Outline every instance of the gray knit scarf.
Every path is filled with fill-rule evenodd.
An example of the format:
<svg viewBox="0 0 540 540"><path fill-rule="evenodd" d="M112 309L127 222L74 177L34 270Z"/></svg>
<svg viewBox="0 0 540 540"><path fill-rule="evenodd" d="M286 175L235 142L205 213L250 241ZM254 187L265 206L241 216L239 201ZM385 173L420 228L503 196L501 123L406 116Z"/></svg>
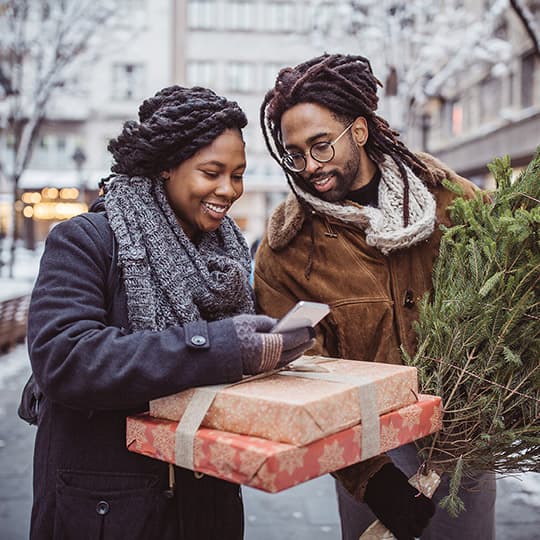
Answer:
<svg viewBox="0 0 540 540"><path fill-rule="evenodd" d="M391 157L386 156L384 162L378 165L381 173L381 180L379 186L379 207L375 208L367 206L360 207L344 202L331 203L323 200L309 193L294 185L297 196L305 200L316 211L357 227L365 232L367 244L376 247L385 255L392 251L407 248L428 238L432 233L435 227L436 205L434 198L420 178L415 175L409 167L405 166L409 185L409 225L404 228L402 215L404 200L404 185L397 166Z"/></svg>
<svg viewBox="0 0 540 540"><path fill-rule="evenodd" d="M105 203L108 219L118 244L118 262L126 289L129 322L132 331L145 330L159 331L174 325L180 325L197 320L218 320L242 313L254 313L254 303L249 283L250 261L249 249L239 229L229 217L225 217L218 230L208 233L201 233L196 244L188 238L179 224L167 198L162 180L118 175L113 178L108 185L105 197Z"/></svg>

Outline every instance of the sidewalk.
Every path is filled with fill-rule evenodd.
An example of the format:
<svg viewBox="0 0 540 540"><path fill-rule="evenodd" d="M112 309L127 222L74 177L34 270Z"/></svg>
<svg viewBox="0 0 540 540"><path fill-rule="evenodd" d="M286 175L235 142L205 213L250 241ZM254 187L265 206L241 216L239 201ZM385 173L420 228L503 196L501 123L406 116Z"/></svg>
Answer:
<svg viewBox="0 0 540 540"><path fill-rule="evenodd" d="M30 371L25 345L19 345L5 355L0 355L0 539L5 540L23 540L27 538L32 496L31 487L33 443L36 429L26 424L15 415L22 387ZM245 540L339 540L341 537L332 477L327 475L277 494L269 494L253 489L243 488L246 520ZM540 536L540 474L529 473L518 477L499 479L497 505L497 540L538 540Z"/></svg>

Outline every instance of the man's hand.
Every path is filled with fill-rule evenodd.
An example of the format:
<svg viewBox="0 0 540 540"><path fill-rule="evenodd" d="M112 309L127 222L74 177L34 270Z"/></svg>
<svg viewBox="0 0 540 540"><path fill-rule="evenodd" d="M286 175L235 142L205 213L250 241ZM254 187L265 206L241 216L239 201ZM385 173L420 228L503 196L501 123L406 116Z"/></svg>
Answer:
<svg viewBox="0 0 540 540"><path fill-rule="evenodd" d="M405 474L391 463L386 463L369 481L365 490L364 500L376 516L394 535L399 540L413 540L421 535L435 512L435 504L410 484Z"/></svg>

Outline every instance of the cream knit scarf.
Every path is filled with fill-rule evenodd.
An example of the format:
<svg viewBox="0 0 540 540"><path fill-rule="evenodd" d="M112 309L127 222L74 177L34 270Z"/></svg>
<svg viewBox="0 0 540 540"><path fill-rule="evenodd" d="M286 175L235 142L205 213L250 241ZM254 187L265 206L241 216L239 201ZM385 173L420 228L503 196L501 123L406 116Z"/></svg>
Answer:
<svg viewBox="0 0 540 540"><path fill-rule="evenodd" d="M385 255L392 251L409 247L429 237L434 230L436 205L434 198L425 185L409 168L405 167L409 183L409 223L408 227L403 227L403 213L404 185L397 166L392 158L386 156L385 160L379 167L381 174L381 179L379 187L379 207L375 208L367 206L360 207L343 202L333 203L325 201L301 189L295 184L294 189L299 197L306 201L317 212L353 225L364 231L366 236L366 242L380 250Z"/></svg>

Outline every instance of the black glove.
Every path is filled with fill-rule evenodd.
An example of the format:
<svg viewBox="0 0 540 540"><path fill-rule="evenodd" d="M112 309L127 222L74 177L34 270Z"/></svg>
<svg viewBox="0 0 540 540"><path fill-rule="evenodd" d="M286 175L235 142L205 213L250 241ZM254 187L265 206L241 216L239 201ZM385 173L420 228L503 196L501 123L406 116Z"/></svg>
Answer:
<svg viewBox="0 0 540 540"><path fill-rule="evenodd" d="M276 323L276 319L260 315L241 315L231 318L240 343L240 352L243 365L243 373L252 375L282 367L297 358L315 344L313 327L304 327L297 330L281 333L269 333Z"/></svg>
<svg viewBox="0 0 540 540"><path fill-rule="evenodd" d="M421 535L435 512L435 504L411 485L403 472L391 463L386 463L368 482L363 499L377 517L394 535L399 540L413 540Z"/></svg>

